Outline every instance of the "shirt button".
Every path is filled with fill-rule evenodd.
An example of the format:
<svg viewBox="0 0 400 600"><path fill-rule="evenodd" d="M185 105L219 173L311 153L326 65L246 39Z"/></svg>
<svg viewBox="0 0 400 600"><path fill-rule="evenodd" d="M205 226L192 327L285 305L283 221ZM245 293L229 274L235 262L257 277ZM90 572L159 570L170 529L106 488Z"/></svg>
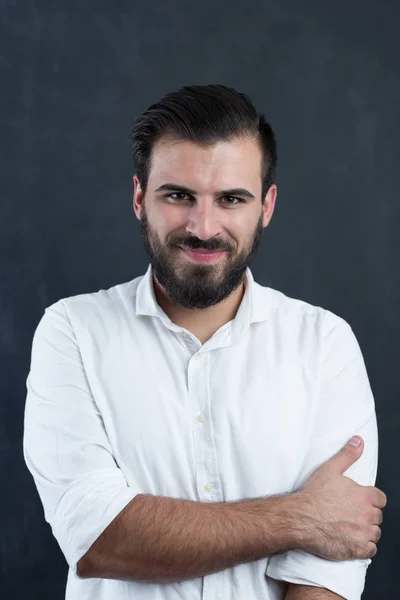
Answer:
<svg viewBox="0 0 400 600"><path fill-rule="evenodd" d="M202 355L201 354L197 354L195 357L196 360L198 361L202 359Z"/></svg>
<svg viewBox="0 0 400 600"><path fill-rule="evenodd" d="M197 421L201 423L205 421L206 418L204 414L201 414L197 416Z"/></svg>
<svg viewBox="0 0 400 600"><path fill-rule="evenodd" d="M204 485L204 489L206 492L210 492L212 490L212 486L208 483Z"/></svg>

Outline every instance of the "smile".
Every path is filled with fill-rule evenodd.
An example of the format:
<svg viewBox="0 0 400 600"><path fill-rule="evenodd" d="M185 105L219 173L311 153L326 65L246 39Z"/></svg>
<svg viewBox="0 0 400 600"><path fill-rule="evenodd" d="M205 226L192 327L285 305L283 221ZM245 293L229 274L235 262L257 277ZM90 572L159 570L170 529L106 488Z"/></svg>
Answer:
<svg viewBox="0 0 400 600"><path fill-rule="evenodd" d="M223 250L216 251L194 250L188 249L180 246L178 247L192 260L196 262L213 262L221 258L221 256L226 252Z"/></svg>

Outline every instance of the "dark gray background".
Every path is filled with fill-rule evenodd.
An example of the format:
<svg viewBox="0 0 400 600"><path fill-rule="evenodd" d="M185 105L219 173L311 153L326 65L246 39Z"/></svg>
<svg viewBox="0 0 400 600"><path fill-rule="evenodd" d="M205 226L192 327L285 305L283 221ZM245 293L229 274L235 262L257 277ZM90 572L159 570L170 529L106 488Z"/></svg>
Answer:
<svg viewBox="0 0 400 600"><path fill-rule="evenodd" d="M46 306L62 297L105 288L143 274L148 264L132 207L132 162L127 136L131 120L162 95L185 84L224 83L248 94L276 131L279 155L277 207L252 268L256 281L335 312L350 322L362 348L376 402L380 437L380 459L377 485L389 496L378 552L368 571L364 600L397 597L400 526L399 435L399 272L400 252L399 151L400 79L399 5L398 1L285 1L187 2L183 0L150 2L121 0L16 2L0 1L1 128L0 333L0 597L6 599L63 599L68 566L43 516L42 506L22 455L23 414L33 332Z"/></svg>

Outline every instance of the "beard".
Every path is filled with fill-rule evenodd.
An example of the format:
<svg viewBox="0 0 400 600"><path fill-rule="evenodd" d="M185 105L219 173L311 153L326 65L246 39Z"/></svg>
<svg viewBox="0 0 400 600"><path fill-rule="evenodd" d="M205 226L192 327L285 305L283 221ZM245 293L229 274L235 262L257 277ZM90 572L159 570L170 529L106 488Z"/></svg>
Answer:
<svg viewBox="0 0 400 600"><path fill-rule="evenodd" d="M196 238L179 239L167 246L162 244L158 234L154 231L149 223L144 203L143 201L140 225L141 236L151 264L153 274L172 302L188 309L205 309L223 301L244 282L245 270L249 267L257 252L263 232L262 213L258 222L249 247L244 249L236 256L231 256L231 252L224 246L211 245ZM225 253L217 263L192 263L177 245L183 245L191 249L202 248L212 250L224 249Z"/></svg>

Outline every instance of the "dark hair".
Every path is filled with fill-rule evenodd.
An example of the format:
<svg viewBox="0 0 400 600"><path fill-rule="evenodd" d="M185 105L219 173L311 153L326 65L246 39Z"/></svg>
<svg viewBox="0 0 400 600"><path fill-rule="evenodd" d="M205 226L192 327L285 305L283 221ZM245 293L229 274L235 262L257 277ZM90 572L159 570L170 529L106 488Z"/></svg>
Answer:
<svg viewBox="0 0 400 600"><path fill-rule="evenodd" d="M189 140L204 145L211 145L223 140L228 141L239 136L254 136L259 142L263 154L262 169L262 203L268 190L275 180L277 157L275 136L271 127L262 114L259 114L248 96L224 85L190 85L164 95L157 103L153 104L133 122L128 138L132 143L132 151L137 175L144 194L146 191L151 163L151 155L154 144L161 138L176 140Z"/></svg>

